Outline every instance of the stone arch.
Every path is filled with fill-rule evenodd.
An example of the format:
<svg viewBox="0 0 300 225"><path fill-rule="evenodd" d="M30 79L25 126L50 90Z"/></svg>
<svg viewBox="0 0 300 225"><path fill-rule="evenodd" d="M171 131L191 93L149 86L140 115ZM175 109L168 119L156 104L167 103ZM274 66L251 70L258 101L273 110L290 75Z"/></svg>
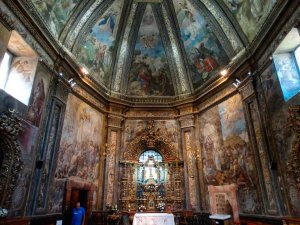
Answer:
<svg viewBox="0 0 300 225"><path fill-rule="evenodd" d="M128 145L123 155L123 159L126 161L134 161L132 162L138 161L139 157L141 153L148 149L153 149L157 151L162 155L165 162L179 161L178 153L174 147L174 146L171 141L167 138L167 134L155 131L154 128L153 121L149 122L148 120L147 122L147 126L141 133L141 134L134 138Z"/></svg>
<svg viewBox="0 0 300 225"><path fill-rule="evenodd" d="M1 154L0 162L0 206L3 208L9 208L14 190L15 189L19 174L23 167L23 163L21 160L21 148L17 140L17 136L23 128L22 127L21 119L16 116L12 113L3 114L0 118L0 156Z"/></svg>

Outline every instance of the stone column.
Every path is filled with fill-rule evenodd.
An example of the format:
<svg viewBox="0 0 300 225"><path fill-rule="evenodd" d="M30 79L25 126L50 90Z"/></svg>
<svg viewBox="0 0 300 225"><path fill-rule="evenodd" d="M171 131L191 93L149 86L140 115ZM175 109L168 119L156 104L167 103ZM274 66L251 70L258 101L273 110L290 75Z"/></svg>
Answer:
<svg viewBox="0 0 300 225"><path fill-rule="evenodd" d="M108 114L108 125L106 151L106 162L105 171L104 202L104 209L106 205L116 205L118 201L118 177L119 165L120 153L119 148L120 150L121 132L121 123L123 119L122 117L114 114Z"/></svg>
<svg viewBox="0 0 300 225"><path fill-rule="evenodd" d="M180 109L180 113L184 115L179 118L181 130L181 135L183 150L182 154L184 162L185 189L186 191L186 209L194 209L199 210L199 188L198 175L196 163L197 163L195 155L195 135L194 116L191 112L193 111L192 106L191 106L184 109Z"/></svg>

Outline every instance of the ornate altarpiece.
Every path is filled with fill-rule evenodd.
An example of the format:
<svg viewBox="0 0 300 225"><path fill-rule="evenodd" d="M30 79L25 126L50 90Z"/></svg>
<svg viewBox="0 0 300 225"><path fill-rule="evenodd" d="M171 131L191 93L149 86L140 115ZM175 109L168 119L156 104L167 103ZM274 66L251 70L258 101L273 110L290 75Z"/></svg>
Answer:
<svg viewBox="0 0 300 225"><path fill-rule="evenodd" d="M182 210L184 206L183 177L183 161L179 160L178 153L174 148L174 147L164 134L158 133L154 130L154 122L147 122L147 126L141 134L134 139L129 144L120 162L120 196L119 201L121 209L126 211L131 210L138 210L138 207L142 205L145 206L145 211L160 211L157 207L158 203L164 203L166 208L170 208L173 210Z"/></svg>

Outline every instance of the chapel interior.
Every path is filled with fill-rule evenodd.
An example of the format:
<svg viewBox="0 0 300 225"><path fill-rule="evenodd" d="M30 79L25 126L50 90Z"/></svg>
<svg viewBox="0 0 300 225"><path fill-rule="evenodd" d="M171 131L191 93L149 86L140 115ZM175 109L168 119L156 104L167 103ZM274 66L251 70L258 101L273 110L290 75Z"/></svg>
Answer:
<svg viewBox="0 0 300 225"><path fill-rule="evenodd" d="M170 213L174 215L174 225L219 224L208 217L217 214L230 214L232 218L227 224L253 225L257 224L300 224L300 0L6 0L1 0L0 5L0 224L33 225L40 224L45 225L70 224L72 210L78 201L86 211L85 225L131 225L136 213Z"/></svg>

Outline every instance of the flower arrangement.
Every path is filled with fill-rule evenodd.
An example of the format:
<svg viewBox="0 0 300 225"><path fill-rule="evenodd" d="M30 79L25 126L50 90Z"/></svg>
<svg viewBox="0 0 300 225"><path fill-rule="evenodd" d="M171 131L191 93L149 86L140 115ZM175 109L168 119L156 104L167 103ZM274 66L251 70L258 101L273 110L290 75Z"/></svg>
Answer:
<svg viewBox="0 0 300 225"><path fill-rule="evenodd" d="M157 205L157 209L160 209L158 210L163 211L165 208L165 203L163 202L159 202Z"/></svg>
<svg viewBox="0 0 300 225"><path fill-rule="evenodd" d="M0 207L0 219L2 217L3 218L7 216L8 212L8 210L4 208Z"/></svg>
<svg viewBox="0 0 300 225"><path fill-rule="evenodd" d="M139 213L140 212L144 212L142 211L146 210L146 206L145 206L141 204L141 205L138 206Z"/></svg>

